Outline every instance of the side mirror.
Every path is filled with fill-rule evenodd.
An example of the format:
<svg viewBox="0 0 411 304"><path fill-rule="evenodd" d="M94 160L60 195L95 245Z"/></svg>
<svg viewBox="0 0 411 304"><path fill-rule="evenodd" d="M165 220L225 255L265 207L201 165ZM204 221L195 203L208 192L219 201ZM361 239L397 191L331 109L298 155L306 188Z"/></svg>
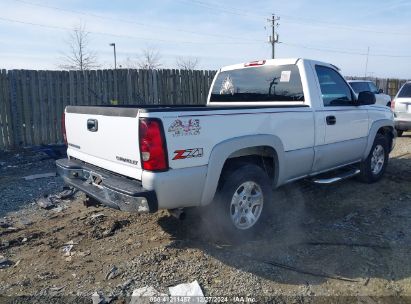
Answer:
<svg viewBox="0 0 411 304"><path fill-rule="evenodd" d="M357 103L356 101L357 106L366 105L370 105L375 104L376 101L375 94L369 91L363 91L358 94Z"/></svg>
<svg viewBox="0 0 411 304"><path fill-rule="evenodd" d="M379 89L378 92L378 94L384 93L384 90L383 89Z"/></svg>

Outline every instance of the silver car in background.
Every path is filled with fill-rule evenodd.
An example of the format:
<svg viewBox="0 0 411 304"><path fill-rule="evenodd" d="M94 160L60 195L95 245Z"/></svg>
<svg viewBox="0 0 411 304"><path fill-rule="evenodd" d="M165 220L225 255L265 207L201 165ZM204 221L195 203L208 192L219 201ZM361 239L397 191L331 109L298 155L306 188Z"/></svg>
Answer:
<svg viewBox="0 0 411 304"><path fill-rule="evenodd" d="M389 95L385 94L384 93L382 89L378 89L374 82L367 80L347 80L347 81L350 85L358 97L359 92L368 91L374 93L376 98L376 104L387 106L390 106L391 102L391 98Z"/></svg>
<svg viewBox="0 0 411 304"><path fill-rule="evenodd" d="M398 136L401 136L405 130L406 131L411 130L411 80L403 85L393 100L391 104L391 108L394 113L395 125L397 132Z"/></svg>

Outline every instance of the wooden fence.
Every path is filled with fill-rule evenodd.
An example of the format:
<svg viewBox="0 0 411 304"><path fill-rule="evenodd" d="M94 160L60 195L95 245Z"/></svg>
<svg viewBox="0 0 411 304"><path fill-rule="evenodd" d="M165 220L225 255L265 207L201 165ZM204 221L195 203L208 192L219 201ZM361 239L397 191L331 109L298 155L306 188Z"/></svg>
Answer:
<svg viewBox="0 0 411 304"><path fill-rule="evenodd" d="M138 104L205 104L207 96L215 71L156 70L134 70L120 69L118 70L63 71L2 70L0 74L0 150L10 149L36 145L62 143L61 126L61 116L65 105Z"/></svg>
<svg viewBox="0 0 411 304"><path fill-rule="evenodd" d="M156 70L134 70L121 69L117 70L63 71L0 70L0 150L10 149L36 145L62 143L61 126L61 115L66 105L129 104L204 104L214 75L215 71ZM391 79L374 79L377 85L393 97L405 80ZM353 79L360 79L355 77L347 77Z"/></svg>
<svg viewBox="0 0 411 304"><path fill-rule="evenodd" d="M377 78L374 81L380 89L383 89L384 93L390 95L392 99L397 93L401 87L406 81L407 80L391 79L383 79Z"/></svg>

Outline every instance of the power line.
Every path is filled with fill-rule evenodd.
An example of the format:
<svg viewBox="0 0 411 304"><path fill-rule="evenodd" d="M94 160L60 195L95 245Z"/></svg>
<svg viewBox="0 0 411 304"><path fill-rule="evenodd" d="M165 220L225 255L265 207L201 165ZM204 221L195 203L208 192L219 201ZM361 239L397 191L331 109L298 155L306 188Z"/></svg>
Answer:
<svg viewBox="0 0 411 304"><path fill-rule="evenodd" d="M329 28L337 29L339 30L354 31L359 31L378 34L394 35L407 36L411 36L411 34L407 33L406 31L402 32L391 32L371 29L369 28L353 27L340 24L337 24L324 21L317 20L315 19L301 18L301 20L283 20L283 22L293 24L304 25L308 25L312 27L317 27L324 28L324 24L325 25ZM294 19L295 17L284 15L285 19L286 18ZM306 22L302 20L307 20ZM317 24L312 24L314 23L319 23Z"/></svg>
<svg viewBox="0 0 411 304"><path fill-rule="evenodd" d="M325 25L342 30L349 30L362 31L383 34L391 34L409 36L411 35L406 32L389 32L370 29L346 26L319 20L312 18L291 16L282 14L282 17L298 20L282 20L286 23L297 24L308 24L314 27L323 27L312 23L324 24ZM151 28L153 26L131 20L117 18L70 9L35 3L23 0L15 0L13 1L28 5L46 8L76 14L102 19L131 24L147 28ZM187 3L200 5L213 10L217 9L226 13L242 16L261 18L260 16L249 11L245 12L241 9L235 8L214 3L210 3L199 0L179 0ZM204 33L180 29L177 28L172 31L182 32L194 35L215 37L239 41L240 38L243 42L247 41L252 42L260 42L259 40L245 39L242 37L237 37L218 34ZM158 28L169 29L168 27L162 27L157 25ZM156 41L154 40L144 39L148 41ZM245 44L243 43L232 43L235 44ZM303 20L307 20L307 22L301 21ZM231 44L225 42L223 44ZM184 43L191 43L189 42L181 42Z"/></svg>
<svg viewBox="0 0 411 304"><path fill-rule="evenodd" d="M101 19L124 23L131 24L139 26L146 28L151 28L154 26L140 22L137 22L133 20L123 19L107 16L86 12L54 6L42 4L34 3L29 1L21 0L12 0L21 3L27 5L33 6L55 10L64 12L69 13L92 17ZM176 30L174 27L173 31L181 32L199 36L208 36L229 39L234 40L241 39L244 41L244 37L238 37L218 34L206 33L202 33L194 31L186 30L177 28ZM155 25L155 27L162 29L170 29L170 27L161 26ZM247 41L253 42L257 42L259 40L245 39Z"/></svg>
<svg viewBox="0 0 411 304"><path fill-rule="evenodd" d="M325 52L336 53L353 55L366 56L375 57L399 58L411 58L411 55L402 55L382 54L377 54L379 53L374 54L365 52L357 52L338 49L332 49L324 47L316 47L297 44L285 42L279 42L280 44L284 44L284 45L293 47L314 50Z"/></svg>
<svg viewBox="0 0 411 304"><path fill-rule="evenodd" d="M125 38L141 40L159 42L169 43L200 44L207 44L214 43L212 44L233 45L255 45L255 42L210 42L188 41L182 41L159 39L152 39L148 38L129 35L109 33L105 32L87 31L88 33L92 34L108 36ZM368 53L363 53L350 51L346 51L338 49L332 49L320 47L315 47L285 42L277 42L285 45L293 47L308 49L326 52L365 56ZM69 31L71 32L73 29L65 27L52 25L48 25L19 20L0 17L0 20L7 22L15 23L46 28L58 30ZM369 54L370 57L376 57L399 58L411 58L411 55L403 55L381 54ZM263 41L258 41L259 43L263 43Z"/></svg>
<svg viewBox="0 0 411 304"><path fill-rule="evenodd" d="M310 18L299 16L293 16L285 14L280 12L281 17L286 17L282 21L286 23L297 24L302 24L316 27L320 26L312 23L322 24L330 27L341 30L354 31L360 31L380 34L393 35L411 36L411 34L406 32L407 31L401 32L384 31L361 27L335 23L314 18ZM261 10L261 15L248 11L250 10L245 11L242 9L226 6L221 5L216 3L204 2L200 0L178 0L183 2L202 6L207 8L216 12L216 10L232 15L252 17L257 18L261 18L262 14L267 13L262 11Z"/></svg>
<svg viewBox="0 0 411 304"><path fill-rule="evenodd" d="M140 37L131 35L119 34L103 32L91 31L86 31L91 34L110 36L142 40L149 41L157 42L172 43L196 44L217 44L228 45L251 44L251 42L234 42L217 41L209 42L191 41L173 40L157 39L152 39L144 37ZM0 17L0 20L7 22L17 23L22 24L41 27L46 28L61 30L68 31L73 31L73 29L65 27L52 25L48 25L19 20ZM252 42L254 44L257 42ZM263 42L257 41L261 43Z"/></svg>
<svg viewBox="0 0 411 304"><path fill-rule="evenodd" d="M340 50L326 48L324 47L317 47L309 46L298 44L280 41L279 43L287 46L299 48L314 50L326 52L335 53L347 54L354 55L367 55L364 53L362 53L350 51L346 51L339 49Z"/></svg>
<svg viewBox="0 0 411 304"><path fill-rule="evenodd" d="M179 0L180 2L184 2L190 4L195 4L206 8L211 10L216 13L216 9L222 12L233 15L240 16L251 17L260 19L263 14L259 15L256 14L248 11L244 13L244 10L232 7L224 6L220 4L204 2L199 0ZM263 13L266 14L266 12Z"/></svg>

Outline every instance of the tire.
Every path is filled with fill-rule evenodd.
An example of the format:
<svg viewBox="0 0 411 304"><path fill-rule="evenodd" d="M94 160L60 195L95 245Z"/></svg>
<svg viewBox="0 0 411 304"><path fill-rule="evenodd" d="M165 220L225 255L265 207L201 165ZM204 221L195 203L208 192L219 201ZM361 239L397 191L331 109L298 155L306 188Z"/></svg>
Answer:
<svg viewBox="0 0 411 304"><path fill-rule="evenodd" d="M389 141L387 137L380 134L377 134L369 154L367 158L360 164L360 180L366 183L372 183L376 182L381 179L386 169L388 162L388 158L390 150L389 147Z"/></svg>
<svg viewBox="0 0 411 304"><path fill-rule="evenodd" d="M397 128L396 132L397 130L397 136L400 137L402 136L404 131L402 130L398 130Z"/></svg>
<svg viewBox="0 0 411 304"><path fill-rule="evenodd" d="M253 237L261 228L266 219L268 206L273 200L272 188L270 179L266 172L257 165L240 163L239 167L223 173L222 180L222 184L220 185L214 201L207 207L209 216L208 217L219 229L225 236L231 238L239 236L243 239L245 237ZM254 198L254 207L253 204L253 196Z"/></svg>

